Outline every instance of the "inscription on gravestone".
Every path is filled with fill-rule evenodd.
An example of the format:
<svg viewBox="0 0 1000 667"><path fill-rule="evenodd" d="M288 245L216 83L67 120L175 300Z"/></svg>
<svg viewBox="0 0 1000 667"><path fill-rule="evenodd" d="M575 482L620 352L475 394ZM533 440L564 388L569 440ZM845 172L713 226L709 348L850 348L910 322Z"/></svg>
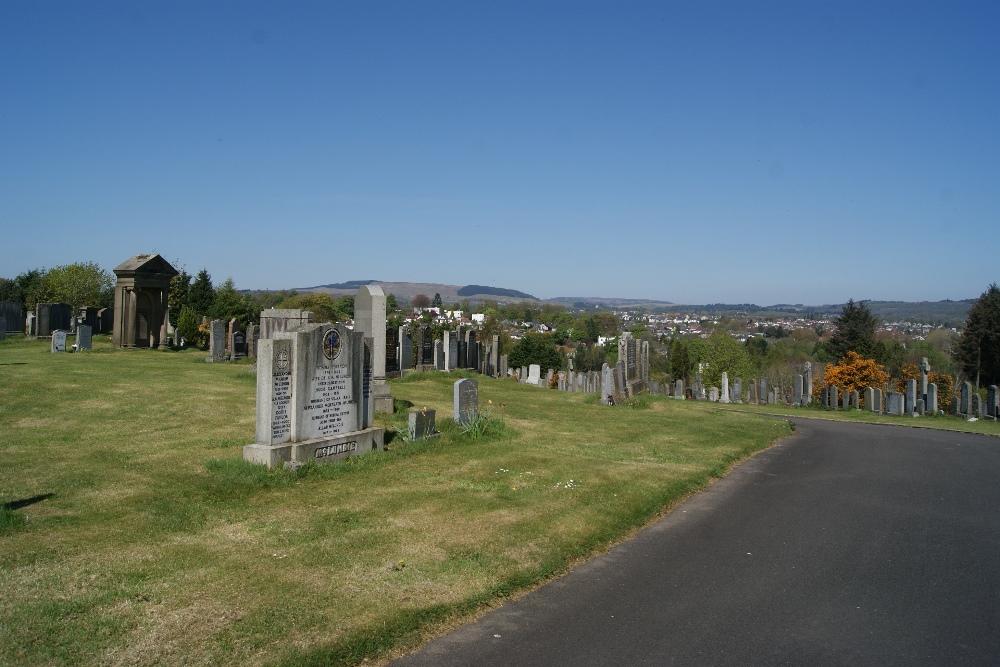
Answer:
<svg viewBox="0 0 1000 667"><path fill-rule="evenodd" d="M474 379L469 378L459 380L454 383L453 409L454 419L459 425L466 425L472 422L478 416L478 381Z"/></svg>

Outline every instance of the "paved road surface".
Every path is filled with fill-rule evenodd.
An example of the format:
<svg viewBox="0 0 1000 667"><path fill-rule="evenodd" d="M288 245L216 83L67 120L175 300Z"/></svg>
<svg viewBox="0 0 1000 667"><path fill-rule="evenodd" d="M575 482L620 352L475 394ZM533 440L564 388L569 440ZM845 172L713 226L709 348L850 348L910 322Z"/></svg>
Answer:
<svg viewBox="0 0 1000 667"><path fill-rule="evenodd" d="M796 419L797 436L755 457L637 537L571 573L394 663L397 667L424 665L527 666L582 665L1000 665L1000 439L930 430Z"/></svg>

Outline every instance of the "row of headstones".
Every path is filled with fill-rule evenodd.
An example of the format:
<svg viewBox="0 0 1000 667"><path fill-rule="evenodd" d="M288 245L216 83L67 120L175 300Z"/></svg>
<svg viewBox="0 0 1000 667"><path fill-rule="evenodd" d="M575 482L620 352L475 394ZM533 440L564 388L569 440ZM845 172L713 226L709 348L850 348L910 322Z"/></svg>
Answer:
<svg viewBox="0 0 1000 667"><path fill-rule="evenodd" d="M478 381L471 378L464 378L455 382L453 386L453 417L455 422L461 426L465 426L473 422L478 416ZM411 441L435 436L439 434L436 428L436 410L424 408L412 410L408 413L408 434Z"/></svg>
<svg viewBox="0 0 1000 667"><path fill-rule="evenodd" d="M70 350L77 351L92 350L92 327L85 325L78 325L76 329L75 343ZM69 332L62 330L51 331L50 351L54 353L67 351L67 337Z"/></svg>
<svg viewBox="0 0 1000 667"><path fill-rule="evenodd" d="M255 358L261 336L261 328L252 323L243 332L237 319L233 318L227 323L222 320L213 320L210 324L209 348L210 354L206 361L236 360L247 357Z"/></svg>
<svg viewBox="0 0 1000 667"><path fill-rule="evenodd" d="M34 312L29 312L25 318L24 332L26 336L36 338L44 338L49 337L57 330L68 332L76 331L80 325L90 326L92 333L104 334L111 333L113 326L113 308L97 308L89 307L81 308L78 315L73 315L73 309L69 304L55 303L38 303ZM20 304L4 302L5 312L13 310L5 307L11 305L16 306L16 310L20 315L21 309Z"/></svg>
<svg viewBox="0 0 1000 667"><path fill-rule="evenodd" d="M471 329L449 330L443 331L442 339L434 340L430 325L423 325L415 330L408 326L386 329L386 373L394 375L413 369L427 370L432 369L447 371L463 368L470 368L484 372L488 367L492 376L499 376L500 361L495 352L499 353L499 338L494 335L492 344L487 345L477 340L477 331Z"/></svg>
<svg viewBox="0 0 1000 667"><path fill-rule="evenodd" d="M640 393L647 388L649 381L649 365L650 351L649 342L636 340L630 332L624 332L618 336L618 359L624 363L623 381L629 395Z"/></svg>
<svg viewBox="0 0 1000 667"><path fill-rule="evenodd" d="M1000 392L997 385L991 385L987 388L985 404L978 393L974 388L971 382L966 381L962 383L959 396L952 399L952 413L967 419L973 418L999 420L1000 416Z"/></svg>

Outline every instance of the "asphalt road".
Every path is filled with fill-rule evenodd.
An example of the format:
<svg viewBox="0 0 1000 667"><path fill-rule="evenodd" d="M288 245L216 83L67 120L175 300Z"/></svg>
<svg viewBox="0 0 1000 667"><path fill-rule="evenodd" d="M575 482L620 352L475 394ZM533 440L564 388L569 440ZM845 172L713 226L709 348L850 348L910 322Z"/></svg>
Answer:
<svg viewBox="0 0 1000 667"><path fill-rule="evenodd" d="M399 667L467 665L480 667L546 665L1000 665L1000 439L922 429L854 424L798 419L796 436L753 458L634 538L566 575L393 663Z"/></svg>

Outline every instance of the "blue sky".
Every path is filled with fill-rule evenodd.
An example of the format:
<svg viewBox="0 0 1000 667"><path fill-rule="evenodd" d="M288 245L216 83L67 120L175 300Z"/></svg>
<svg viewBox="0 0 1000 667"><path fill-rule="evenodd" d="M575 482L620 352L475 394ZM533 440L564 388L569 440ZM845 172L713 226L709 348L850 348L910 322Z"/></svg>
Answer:
<svg viewBox="0 0 1000 667"><path fill-rule="evenodd" d="M608 296L652 298L678 302L833 303L861 299L939 300L977 297L999 274L997 227L1000 193L1000 2L418 2L6 2L0 4L0 277L30 269L93 260L109 270L135 253L156 252L194 272L205 267L217 284L232 276L238 288L289 288L358 279L493 285L545 296Z"/></svg>

